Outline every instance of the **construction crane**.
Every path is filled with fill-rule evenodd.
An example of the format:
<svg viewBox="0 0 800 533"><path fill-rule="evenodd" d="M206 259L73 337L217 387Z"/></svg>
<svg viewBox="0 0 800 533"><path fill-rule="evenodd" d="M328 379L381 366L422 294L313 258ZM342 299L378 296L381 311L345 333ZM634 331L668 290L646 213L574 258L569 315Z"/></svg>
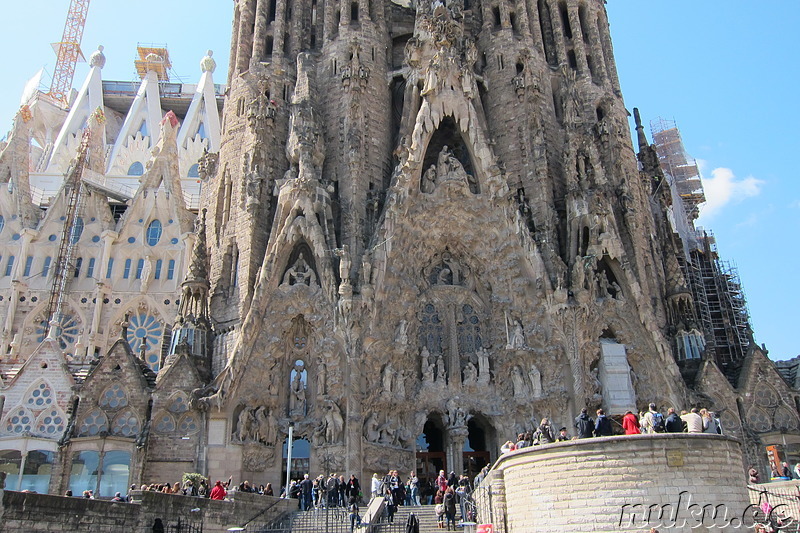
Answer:
<svg viewBox="0 0 800 533"><path fill-rule="evenodd" d="M69 91L72 87L76 63L84 58L80 48L90 0L70 0L70 5L61 41L52 45L56 54L57 58L50 89L48 93L50 97L66 106L68 102Z"/></svg>

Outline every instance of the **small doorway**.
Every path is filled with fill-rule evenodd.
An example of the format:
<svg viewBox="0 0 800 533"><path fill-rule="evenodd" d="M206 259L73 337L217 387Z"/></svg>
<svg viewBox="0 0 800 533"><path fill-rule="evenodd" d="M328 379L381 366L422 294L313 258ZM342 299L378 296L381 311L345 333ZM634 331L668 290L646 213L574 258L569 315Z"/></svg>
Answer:
<svg viewBox="0 0 800 533"><path fill-rule="evenodd" d="M310 442L305 439L294 439L292 451L292 455L290 475L290 480L301 480L306 473L309 473L310 447ZM287 467L288 451L288 439L285 439L283 446L281 485L285 484Z"/></svg>
<svg viewBox="0 0 800 533"><path fill-rule="evenodd" d="M443 424L441 418L438 414L432 414L428 419L423 428L423 433L418 436L416 443L417 448L416 459L416 470L419 481L420 501L425 504L429 503L435 494L435 481L441 469L447 472L447 464Z"/></svg>
<svg viewBox="0 0 800 533"><path fill-rule="evenodd" d="M487 436L491 427L480 415L476 415L467 423L468 431L468 437L466 438L462 452L463 464L463 472L472 480L480 471L485 466L491 464L491 455L487 445Z"/></svg>

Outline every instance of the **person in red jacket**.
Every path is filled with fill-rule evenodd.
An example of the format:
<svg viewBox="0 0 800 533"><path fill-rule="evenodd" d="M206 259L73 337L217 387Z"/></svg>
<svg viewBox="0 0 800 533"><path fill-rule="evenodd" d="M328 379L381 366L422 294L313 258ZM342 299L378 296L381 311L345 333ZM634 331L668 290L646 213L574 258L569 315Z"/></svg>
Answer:
<svg viewBox="0 0 800 533"><path fill-rule="evenodd" d="M640 433L640 427L639 422L637 416L629 410L627 410L623 418L622 425L626 435L632 435Z"/></svg>
<svg viewBox="0 0 800 533"><path fill-rule="evenodd" d="M226 491L222 484L222 482L218 480L212 490L210 494L210 499L215 500L224 500L226 496Z"/></svg>

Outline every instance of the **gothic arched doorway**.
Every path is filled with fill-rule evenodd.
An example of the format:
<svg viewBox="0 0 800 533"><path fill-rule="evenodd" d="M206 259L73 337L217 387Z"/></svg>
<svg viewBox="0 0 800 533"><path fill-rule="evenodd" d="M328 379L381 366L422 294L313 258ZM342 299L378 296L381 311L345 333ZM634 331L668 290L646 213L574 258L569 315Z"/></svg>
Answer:
<svg viewBox="0 0 800 533"><path fill-rule="evenodd" d="M311 446L309 441L303 438L294 438L293 440L290 479L295 480L302 480L303 475L310 472L309 464L310 458ZM283 485L286 479L286 474L288 454L288 438L286 438L283 443L281 483Z"/></svg>
<svg viewBox="0 0 800 533"><path fill-rule="evenodd" d="M447 462L445 448L445 435L444 426L440 413L431 413L423 426L423 432L417 437L416 444L417 449L416 458L416 470L419 481L420 501L427 504L429 497L435 495L435 480L440 470L447 470Z"/></svg>
<svg viewBox="0 0 800 533"><path fill-rule="evenodd" d="M486 418L479 414L476 414L467 423L468 435L464 443L462 452L463 464L463 473L468 475L471 480L478 474L483 467L491 464L491 452L488 445L489 442L495 442L494 431Z"/></svg>

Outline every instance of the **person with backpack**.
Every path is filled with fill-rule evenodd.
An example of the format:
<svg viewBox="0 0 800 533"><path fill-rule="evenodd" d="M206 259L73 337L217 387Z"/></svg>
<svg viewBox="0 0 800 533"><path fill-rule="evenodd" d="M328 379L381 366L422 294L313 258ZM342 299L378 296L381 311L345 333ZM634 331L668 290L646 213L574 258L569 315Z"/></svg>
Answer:
<svg viewBox="0 0 800 533"><path fill-rule="evenodd" d="M656 403L649 403L649 412L645 414L641 422L642 433L662 433L666 432L664 415L656 410Z"/></svg>
<svg viewBox="0 0 800 533"><path fill-rule="evenodd" d="M594 437L613 436L613 429L610 421L605 414L604 409L597 409L597 419L595 424Z"/></svg>
<svg viewBox="0 0 800 533"><path fill-rule="evenodd" d="M577 435L579 439L590 438L593 436L594 422L587 412L587 408L583 407L581 410L580 416L576 417L574 426L577 430Z"/></svg>
<svg viewBox="0 0 800 533"><path fill-rule="evenodd" d="M350 496L348 505L350 522L350 533L354 532L355 528L361 524L361 519L359 513L359 509L357 501L357 496L353 495L354 496Z"/></svg>

